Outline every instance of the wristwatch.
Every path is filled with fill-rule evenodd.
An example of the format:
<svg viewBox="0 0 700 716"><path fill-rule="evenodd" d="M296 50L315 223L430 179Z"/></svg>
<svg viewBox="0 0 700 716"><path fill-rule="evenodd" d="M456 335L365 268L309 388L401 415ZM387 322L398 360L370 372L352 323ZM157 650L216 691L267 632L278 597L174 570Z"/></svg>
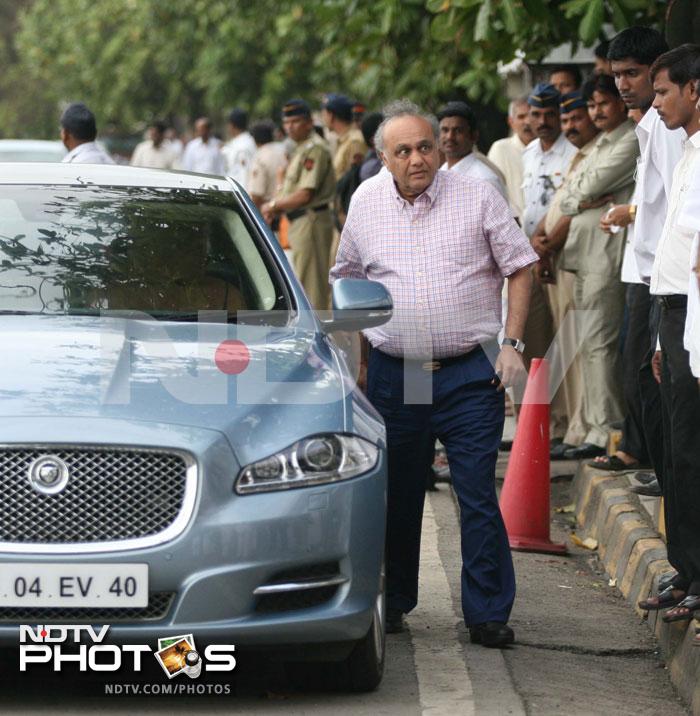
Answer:
<svg viewBox="0 0 700 716"><path fill-rule="evenodd" d="M522 354L524 350L525 346L524 342L518 339L515 339L506 337L502 339L501 345L502 347L507 345L512 347L518 352Z"/></svg>

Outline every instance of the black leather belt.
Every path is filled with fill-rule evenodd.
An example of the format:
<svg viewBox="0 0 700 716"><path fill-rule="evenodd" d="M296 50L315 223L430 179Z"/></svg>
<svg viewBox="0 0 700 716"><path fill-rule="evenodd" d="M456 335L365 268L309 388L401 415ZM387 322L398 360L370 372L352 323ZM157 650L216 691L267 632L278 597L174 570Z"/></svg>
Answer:
<svg viewBox="0 0 700 716"><path fill-rule="evenodd" d="M388 354L376 348L372 348L391 360L406 363L420 363L421 369L431 372L437 371L441 369L460 362L468 358L472 357L476 350L481 350L480 346L477 347L466 353L460 355L420 362L420 359L413 359L394 356Z"/></svg>
<svg viewBox="0 0 700 716"><path fill-rule="evenodd" d="M293 221L305 215L310 211L316 212L320 212L328 209L329 205L327 204L314 207L304 208L293 210L285 213L289 221Z"/></svg>
<svg viewBox="0 0 700 716"><path fill-rule="evenodd" d="M657 296L658 303L665 309L687 309L688 295L680 294L673 295Z"/></svg>

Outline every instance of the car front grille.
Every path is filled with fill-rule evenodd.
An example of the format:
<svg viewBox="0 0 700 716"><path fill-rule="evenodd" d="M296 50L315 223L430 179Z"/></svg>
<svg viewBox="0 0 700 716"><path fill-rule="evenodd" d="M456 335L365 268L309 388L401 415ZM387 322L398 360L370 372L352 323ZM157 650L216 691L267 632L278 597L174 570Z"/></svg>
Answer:
<svg viewBox="0 0 700 716"><path fill-rule="evenodd" d="M3 549L10 545L93 545L146 539L162 534L182 516L186 498L192 487L188 482L188 461L184 454L152 449L125 448L33 446L0 448L0 541ZM46 494L36 489L29 479L29 471L33 462L44 455L60 458L68 468L69 476L65 487L56 494Z"/></svg>
<svg viewBox="0 0 700 716"><path fill-rule="evenodd" d="M155 621L164 619L167 615L175 597L175 592L154 592L149 595L149 604L145 607L96 608L40 607L0 607L0 623L59 623L63 621L71 623L104 621L106 623L140 621Z"/></svg>

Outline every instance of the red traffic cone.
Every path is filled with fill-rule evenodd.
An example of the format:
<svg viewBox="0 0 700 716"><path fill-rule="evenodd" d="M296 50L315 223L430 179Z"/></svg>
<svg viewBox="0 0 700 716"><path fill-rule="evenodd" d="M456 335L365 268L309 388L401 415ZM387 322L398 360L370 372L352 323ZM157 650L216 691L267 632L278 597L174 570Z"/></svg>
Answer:
<svg viewBox="0 0 700 716"><path fill-rule="evenodd" d="M566 545L554 543L550 540L550 445L549 432L550 414L549 391L549 368L547 360L534 358L531 362L530 371L502 491L500 497L500 507L506 527L511 549L525 551L552 553L567 553Z"/></svg>

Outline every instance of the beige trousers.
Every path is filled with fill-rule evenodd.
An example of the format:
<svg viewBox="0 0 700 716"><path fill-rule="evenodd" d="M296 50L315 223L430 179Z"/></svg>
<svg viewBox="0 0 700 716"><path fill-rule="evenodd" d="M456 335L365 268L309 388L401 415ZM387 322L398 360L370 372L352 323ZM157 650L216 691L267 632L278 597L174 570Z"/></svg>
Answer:
<svg viewBox="0 0 700 716"><path fill-rule="evenodd" d="M563 321L568 312L574 309L574 290L575 274L557 269L555 273L556 283L545 286L551 309L556 340L560 355L565 357L575 352L575 357L565 374L561 385L558 391L561 395L568 422L563 441L568 444L577 446L584 442L588 429L584 422L583 405L583 388L578 333L574 320Z"/></svg>
<svg viewBox="0 0 700 716"><path fill-rule="evenodd" d="M293 268L315 310L327 310L330 304L329 267L330 254L333 237L333 227L330 211L315 212L309 211L305 215L294 220L290 224L288 236L292 252Z"/></svg>

